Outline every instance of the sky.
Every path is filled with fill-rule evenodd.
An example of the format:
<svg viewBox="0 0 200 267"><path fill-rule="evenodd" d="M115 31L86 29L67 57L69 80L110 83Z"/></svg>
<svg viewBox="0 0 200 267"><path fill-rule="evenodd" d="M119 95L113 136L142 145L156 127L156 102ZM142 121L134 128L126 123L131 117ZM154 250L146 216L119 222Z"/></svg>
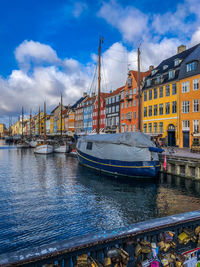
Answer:
<svg viewBox="0 0 200 267"><path fill-rule="evenodd" d="M102 91L108 92L124 85L127 77L128 70L137 70L137 49L140 45L141 55L141 65L142 71L147 71L150 65L156 66L164 59L177 53L177 47L183 43L188 48L200 42L200 0L170 0L166 1L150 0L119 0L101 1L87 0L83 1L69 0L0 0L0 122L8 123L8 119L11 115L13 123L21 113L22 105L28 115L31 109L33 114L37 113L40 105L41 109L45 100L49 112L58 104L62 92L64 105L74 104L85 92L89 93L96 90L97 85L96 66L100 35L104 40L102 46Z"/></svg>

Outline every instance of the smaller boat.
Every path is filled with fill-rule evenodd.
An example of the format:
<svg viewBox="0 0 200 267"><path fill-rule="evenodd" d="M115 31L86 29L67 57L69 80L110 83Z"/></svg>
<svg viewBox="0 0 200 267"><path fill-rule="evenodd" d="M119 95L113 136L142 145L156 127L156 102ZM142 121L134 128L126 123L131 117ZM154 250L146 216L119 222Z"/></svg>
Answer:
<svg viewBox="0 0 200 267"><path fill-rule="evenodd" d="M54 150L52 143L51 145L49 141L41 140L37 140L37 144L35 148L34 149L34 153L39 154L48 154L53 153L53 149Z"/></svg>
<svg viewBox="0 0 200 267"><path fill-rule="evenodd" d="M31 140L29 143L30 147L35 148L37 145L37 141L35 140Z"/></svg>
<svg viewBox="0 0 200 267"><path fill-rule="evenodd" d="M29 148L30 146L28 142L24 140L21 140L17 142L17 148Z"/></svg>
<svg viewBox="0 0 200 267"><path fill-rule="evenodd" d="M64 142L59 142L55 144L54 147L54 152L57 153L68 153L69 151L69 145Z"/></svg>
<svg viewBox="0 0 200 267"><path fill-rule="evenodd" d="M37 140L37 144L35 148L34 149L34 153L41 154L48 154L53 153L53 145L50 140L47 140L46 133L46 104L44 101L44 139L42 140Z"/></svg>

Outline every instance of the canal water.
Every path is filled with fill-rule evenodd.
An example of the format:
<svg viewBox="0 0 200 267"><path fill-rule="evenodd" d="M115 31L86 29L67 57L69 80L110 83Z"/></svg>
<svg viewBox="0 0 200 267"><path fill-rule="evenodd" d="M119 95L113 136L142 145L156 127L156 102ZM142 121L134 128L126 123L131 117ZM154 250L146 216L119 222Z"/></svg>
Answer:
<svg viewBox="0 0 200 267"><path fill-rule="evenodd" d="M79 165L77 159L63 154L41 155L35 155L32 149L26 149L22 150L15 147L6 145L0 140L0 249L0 254L27 249L49 244L56 241L66 240L71 237L80 236L104 230L109 230L132 224L136 222L145 220L199 209L200 205L200 183L164 175L160 176L157 180L147 181L120 179L99 174Z"/></svg>

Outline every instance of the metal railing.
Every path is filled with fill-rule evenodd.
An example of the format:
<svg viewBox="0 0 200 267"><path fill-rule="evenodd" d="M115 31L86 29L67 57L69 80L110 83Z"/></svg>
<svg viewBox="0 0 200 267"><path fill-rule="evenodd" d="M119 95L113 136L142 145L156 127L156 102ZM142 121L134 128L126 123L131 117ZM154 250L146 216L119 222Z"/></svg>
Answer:
<svg viewBox="0 0 200 267"><path fill-rule="evenodd" d="M185 228L193 230L198 226L200 226L200 211L195 211L161 218L153 219L147 221L136 223L132 225L111 231L106 231L99 233L78 238L74 238L64 241L52 244L48 246L44 246L27 250L27 251L11 253L0 255L0 266L43 266L46 264L56 264L56 266L60 266L71 267L76 265L78 255L86 254L99 261L99 262L103 262L103 260L106 256L109 249L116 248L123 248L129 255L129 261L127 266L135 266L135 248L139 241L143 240L158 243L160 234L166 231L172 231L178 236L183 230ZM182 253L185 249L190 250L198 244L190 242L186 247L181 246L176 248Z"/></svg>

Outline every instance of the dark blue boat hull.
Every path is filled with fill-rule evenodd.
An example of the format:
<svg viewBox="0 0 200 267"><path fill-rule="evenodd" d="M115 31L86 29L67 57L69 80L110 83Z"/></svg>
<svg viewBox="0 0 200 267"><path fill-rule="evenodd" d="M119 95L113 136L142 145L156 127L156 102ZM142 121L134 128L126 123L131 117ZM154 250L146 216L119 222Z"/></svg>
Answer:
<svg viewBox="0 0 200 267"><path fill-rule="evenodd" d="M119 175L133 177L155 177L158 173L160 169L160 165L159 161L143 161L131 162L115 160L104 159L100 159L84 153L79 150L77 150L78 158L79 162L84 165L91 168L96 169L100 171L109 173L113 175Z"/></svg>

